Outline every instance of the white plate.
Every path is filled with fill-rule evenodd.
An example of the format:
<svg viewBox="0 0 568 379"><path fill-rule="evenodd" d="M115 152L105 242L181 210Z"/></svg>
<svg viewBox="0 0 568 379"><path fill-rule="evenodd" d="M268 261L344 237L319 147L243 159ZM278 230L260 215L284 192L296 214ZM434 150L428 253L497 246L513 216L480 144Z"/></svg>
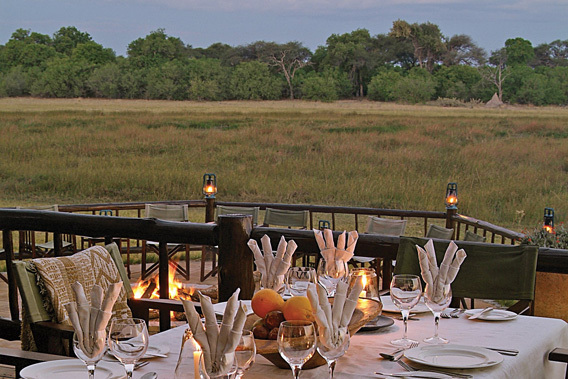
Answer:
<svg viewBox="0 0 568 379"><path fill-rule="evenodd" d="M492 366L503 362L503 356L496 352L481 347L458 345L449 344L447 345L434 345L422 346L404 351L404 356L414 362L441 368L454 368L458 369L479 368Z"/></svg>
<svg viewBox="0 0 568 379"><path fill-rule="evenodd" d="M381 296L380 299L383 304L382 312L400 313L400 309L394 304L390 296ZM418 304L410 310L410 313L421 313L430 312L429 308L425 304L423 298L421 298Z"/></svg>
<svg viewBox="0 0 568 379"><path fill-rule="evenodd" d="M80 379L88 377L86 365L78 359L66 359L62 360L47 361L29 366L21 370L20 375L25 379ZM120 364L101 361L96 365L95 375L95 379L120 379L125 377L124 367Z"/></svg>
<svg viewBox="0 0 568 379"><path fill-rule="evenodd" d="M141 359L147 359L159 357L155 354L163 355L167 355L170 351L170 347L166 345L149 345L146 352ZM109 349L107 352L103 358L103 359L107 361L114 362L118 361L118 360Z"/></svg>
<svg viewBox="0 0 568 379"><path fill-rule="evenodd" d="M224 315L225 307L226 309L227 302L222 302L214 304L213 303L213 308L215 312L215 314L222 316ZM249 315L254 313L252 309L251 302L251 300L241 300L242 305L246 313L246 315Z"/></svg>
<svg viewBox="0 0 568 379"><path fill-rule="evenodd" d="M510 311L498 309L494 309L485 313L481 315L477 318L478 320L495 321L505 321L515 319L518 315L515 313ZM464 312L464 314L468 316L472 316L482 311L482 309L472 309Z"/></svg>

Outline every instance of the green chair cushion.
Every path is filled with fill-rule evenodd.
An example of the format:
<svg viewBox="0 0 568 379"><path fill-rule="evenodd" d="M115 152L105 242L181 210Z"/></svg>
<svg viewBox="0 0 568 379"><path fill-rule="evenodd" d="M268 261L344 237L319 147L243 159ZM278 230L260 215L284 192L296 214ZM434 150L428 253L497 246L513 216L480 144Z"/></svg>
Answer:
<svg viewBox="0 0 568 379"><path fill-rule="evenodd" d="M486 244L482 245L459 241L455 241L457 245L465 250L467 257L461 266L458 274L452 285L453 296L480 299L515 300L534 300L534 295L538 246L520 245L516 246L508 245ZM420 275L420 269L416 245L423 247L428 240L423 238L401 237L394 274L413 274ZM438 265L441 263L449 242L441 241L434 241Z"/></svg>
<svg viewBox="0 0 568 379"><path fill-rule="evenodd" d="M486 241L486 237L479 235L468 230L466 230L464 240L463 238L464 241L479 242L484 242Z"/></svg>
<svg viewBox="0 0 568 379"><path fill-rule="evenodd" d="M426 235L426 238L430 238L443 239L448 240L452 238L454 229L449 229L433 224L431 224Z"/></svg>

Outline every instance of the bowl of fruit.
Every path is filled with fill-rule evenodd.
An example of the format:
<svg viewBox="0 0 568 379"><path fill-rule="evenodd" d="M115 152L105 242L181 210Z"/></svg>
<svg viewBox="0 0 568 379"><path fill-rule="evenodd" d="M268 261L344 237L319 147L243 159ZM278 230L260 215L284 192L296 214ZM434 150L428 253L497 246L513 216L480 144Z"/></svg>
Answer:
<svg viewBox="0 0 568 379"><path fill-rule="evenodd" d="M257 352L278 367L288 369L289 365L279 354L276 340L280 323L286 320L304 320L315 321L308 298L303 296L295 296L285 301L277 292L269 289L263 289L254 294L251 304L254 314L249 315L245 324L245 328L253 331ZM355 334L361 327L380 314L382 310L382 304L376 300L360 298L348 326L351 335ZM316 352L304 365L303 369L314 368L326 364L325 359ZM329 298L330 302L333 302L333 298Z"/></svg>

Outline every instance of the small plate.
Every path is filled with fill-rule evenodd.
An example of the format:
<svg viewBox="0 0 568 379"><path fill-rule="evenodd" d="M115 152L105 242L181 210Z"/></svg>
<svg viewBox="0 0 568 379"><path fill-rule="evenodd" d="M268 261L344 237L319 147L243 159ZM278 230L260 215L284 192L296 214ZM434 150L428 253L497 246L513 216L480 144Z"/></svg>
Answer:
<svg viewBox="0 0 568 379"><path fill-rule="evenodd" d="M447 345L437 345L421 346L404 351L404 356L414 362L440 368L446 368L465 369L489 367L499 364L503 361L503 356L497 352L480 347L449 344Z"/></svg>
<svg viewBox="0 0 568 379"><path fill-rule="evenodd" d="M394 324L394 320L391 318L381 315L380 315L375 318L371 320L360 329L360 331L371 331L379 329L390 326Z"/></svg>
<svg viewBox="0 0 568 379"><path fill-rule="evenodd" d="M385 312L396 313L400 313L400 309L394 304L390 296L381 296L380 299L383 305L382 311ZM424 302L423 298L421 298L418 304L410 310L410 313L422 313L431 312Z"/></svg>
<svg viewBox="0 0 568 379"><path fill-rule="evenodd" d="M20 371L21 377L25 379L76 379L88 376L86 365L78 359L65 359L63 360L56 360L43 362L26 367ZM112 363L101 361L96 365L95 375L95 379L120 379L125 377L124 367L117 363Z"/></svg>
<svg viewBox="0 0 568 379"><path fill-rule="evenodd" d="M214 304L213 303L213 308L215 312L216 315L223 316L227 303L228 302L222 302ZM254 313L252 309L251 302L251 300L240 300L241 303L245 311L247 316Z"/></svg>
<svg viewBox="0 0 568 379"><path fill-rule="evenodd" d="M481 315L477 318L478 320L495 321L506 321L515 319L517 316L517 314L507 310L495 309L485 313ZM482 311L482 309L470 309L472 310L467 310L463 313L468 316L472 316Z"/></svg>

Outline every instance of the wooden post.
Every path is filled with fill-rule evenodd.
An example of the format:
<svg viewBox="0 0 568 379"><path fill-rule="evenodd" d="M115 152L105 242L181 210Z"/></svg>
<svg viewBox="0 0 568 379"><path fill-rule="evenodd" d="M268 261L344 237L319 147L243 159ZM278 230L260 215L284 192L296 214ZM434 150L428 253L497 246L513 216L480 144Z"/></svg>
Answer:
<svg viewBox="0 0 568 379"><path fill-rule="evenodd" d="M167 243L163 241L159 241L159 293L160 299L169 299L169 269L168 250ZM165 330L169 329L171 325L170 312L168 311L160 311L160 330Z"/></svg>
<svg viewBox="0 0 568 379"><path fill-rule="evenodd" d="M13 271L12 262L14 259L13 245L12 232L11 230L3 230L3 246L5 251L6 259L6 267L8 283L8 294L9 304L11 319L18 322L19 318L18 293L16 280Z"/></svg>
<svg viewBox="0 0 568 379"><path fill-rule="evenodd" d="M456 230L454 228L454 223L455 225L453 218L457 213L457 209L455 208L453 209L446 209L446 228L450 229L454 229L454 232L452 238L453 239L456 234Z"/></svg>
<svg viewBox="0 0 568 379"><path fill-rule="evenodd" d="M61 256L62 244L62 235L59 233L54 233L53 236L54 252L54 256L57 257Z"/></svg>
<svg viewBox="0 0 568 379"><path fill-rule="evenodd" d="M252 215L221 215L218 220L219 229L218 284L219 302L227 301L237 288L241 289L239 299L251 299L254 292L253 269L253 255L247 244L252 230Z"/></svg>
<svg viewBox="0 0 568 379"><path fill-rule="evenodd" d="M206 197L206 206L205 221L206 223L215 221L215 198L213 197Z"/></svg>

